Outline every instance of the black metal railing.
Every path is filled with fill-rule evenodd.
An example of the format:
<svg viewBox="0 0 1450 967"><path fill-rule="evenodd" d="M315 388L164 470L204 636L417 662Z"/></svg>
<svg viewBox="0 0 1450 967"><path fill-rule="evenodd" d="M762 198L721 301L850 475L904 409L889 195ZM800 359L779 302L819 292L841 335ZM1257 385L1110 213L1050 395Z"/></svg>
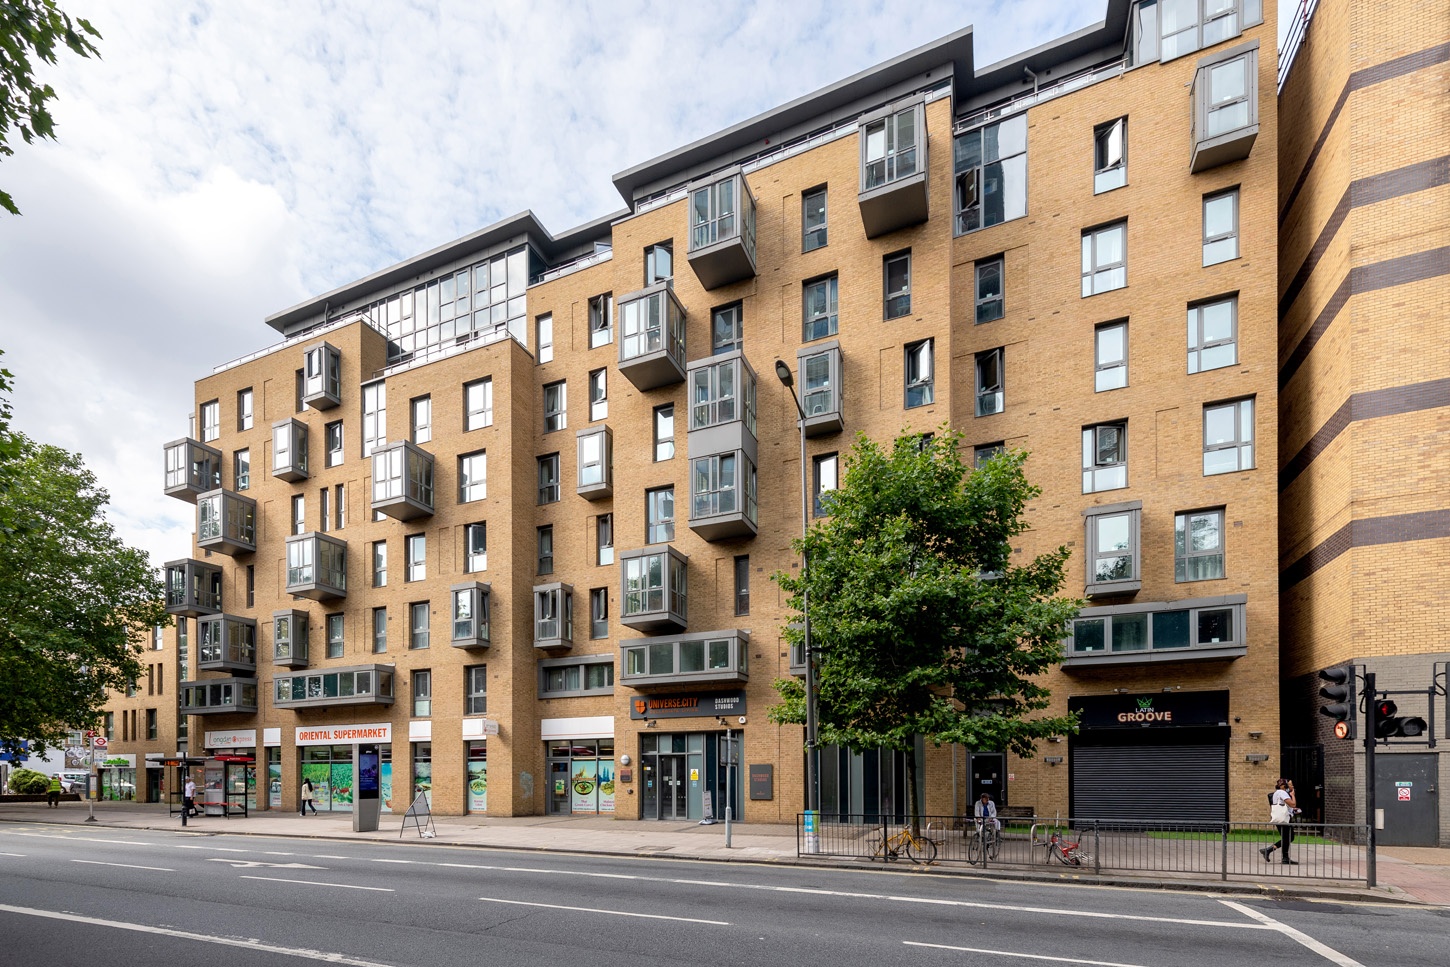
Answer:
<svg viewBox="0 0 1450 967"><path fill-rule="evenodd" d="M817 817L813 833L807 830L804 813L797 817L798 856L846 857L879 862L959 864L988 868L1044 866L1102 873L1216 876L1220 879L1262 877L1368 882L1367 826L1294 823L1288 863L1283 862L1279 827L1265 823L1185 823L1067 819L1047 817L1002 817L998 842L990 843L970 817L924 816L910 837L902 833L911 826L901 818L865 815Z"/></svg>

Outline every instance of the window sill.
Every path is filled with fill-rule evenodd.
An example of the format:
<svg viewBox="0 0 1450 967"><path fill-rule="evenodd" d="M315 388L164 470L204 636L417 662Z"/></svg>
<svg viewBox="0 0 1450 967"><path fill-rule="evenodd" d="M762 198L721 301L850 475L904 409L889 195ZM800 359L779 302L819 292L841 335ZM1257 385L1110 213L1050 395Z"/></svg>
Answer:
<svg viewBox="0 0 1450 967"><path fill-rule="evenodd" d="M1214 644L1178 648L1116 652L1091 652L1068 654L1061 663L1061 667L1067 669L1114 665L1137 665L1167 663L1179 663L1237 659L1247 654L1247 644Z"/></svg>

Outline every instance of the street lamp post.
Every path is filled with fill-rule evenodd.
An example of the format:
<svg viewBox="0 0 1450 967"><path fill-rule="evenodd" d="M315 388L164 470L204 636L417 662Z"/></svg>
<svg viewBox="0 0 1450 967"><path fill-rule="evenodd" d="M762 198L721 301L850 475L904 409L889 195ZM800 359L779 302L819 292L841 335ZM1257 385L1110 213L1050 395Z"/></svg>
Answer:
<svg viewBox="0 0 1450 967"><path fill-rule="evenodd" d="M813 823L815 814L820 809L817 762L818 717L814 652L812 647L808 589L809 559L808 551L803 545L802 590L802 618L804 643L806 707L805 740L807 755L806 765L807 809ZM799 414L801 485L802 531L803 542L807 536L809 520L809 490L806 466L806 415L801 401L793 385L793 376L789 366L779 358L775 362L776 376L789 392Z"/></svg>

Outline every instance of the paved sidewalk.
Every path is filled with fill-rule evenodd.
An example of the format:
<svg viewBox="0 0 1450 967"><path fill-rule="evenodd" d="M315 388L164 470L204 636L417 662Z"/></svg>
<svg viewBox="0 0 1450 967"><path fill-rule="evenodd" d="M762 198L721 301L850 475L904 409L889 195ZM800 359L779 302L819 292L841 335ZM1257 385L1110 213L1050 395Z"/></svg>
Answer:
<svg viewBox="0 0 1450 967"><path fill-rule="evenodd" d="M599 817L546 816L512 817L433 816L435 836L422 841L438 845L699 859L715 861L837 866L850 869L881 868L857 859L798 857L794 825L733 824L730 847L725 846L725 826L678 822L642 822ZM1450 906L1450 849L1383 847L1378 852L1378 886L1372 890L1346 883L1273 877L1220 878L1215 874L1092 875L1089 871L1002 867L987 872L955 864L938 865L933 872L1024 880L1089 882L1136 887L1244 892L1270 896L1413 902ZM243 816L189 819L187 832L302 837L399 843L421 841L416 827L402 828L402 815L383 814L378 832L353 833L350 814L328 813L303 817L289 811L265 811ZM97 824L107 828L135 828L180 831L180 815L168 815L166 805L99 801L93 805ZM86 803L69 803L56 810L39 804L0 804L0 822L50 824L86 824L89 811Z"/></svg>

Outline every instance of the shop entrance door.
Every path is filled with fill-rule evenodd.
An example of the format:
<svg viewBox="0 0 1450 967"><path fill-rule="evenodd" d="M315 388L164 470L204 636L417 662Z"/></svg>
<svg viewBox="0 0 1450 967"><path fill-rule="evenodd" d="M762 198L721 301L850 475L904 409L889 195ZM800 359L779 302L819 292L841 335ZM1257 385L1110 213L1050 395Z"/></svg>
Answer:
<svg viewBox="0 0 1450 967"><path fill-rule="evenodd" d="M686 764L686 756L681 754L659 755L660 801L660 820L683 820L688 818L687 792L688 788L688 774Z"/></svg>
<svg viewBox="0 0 1450 967"><path fill-rule="evenodd" d="M970 785L970 804L974 806L979 800L982 793L987 793L998 807L1008 805L1005 777L1005 755L1000 753L972 753L970 757L971 780Z"/></svg>
<svg viewBox="0 0 1450 967"><path fill-rule="evenodd" d="M571 812L569 791L570 783L570 762L566 760L553 760L549 762L550 777L549 801L548 810L550 814L567 814Z"/></svg>

